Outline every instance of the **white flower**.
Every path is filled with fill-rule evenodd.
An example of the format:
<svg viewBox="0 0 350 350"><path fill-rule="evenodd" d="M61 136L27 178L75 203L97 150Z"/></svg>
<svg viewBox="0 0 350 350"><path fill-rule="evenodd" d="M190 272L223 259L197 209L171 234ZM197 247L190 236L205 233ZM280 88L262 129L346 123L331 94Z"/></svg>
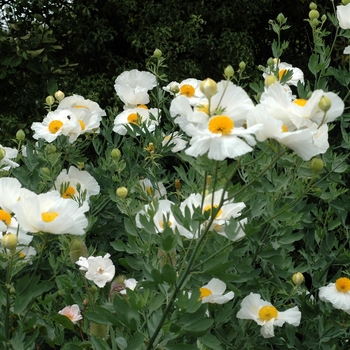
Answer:
<svg viewBox="0 0 350 350"><path fill-rule="evenodd" d="M153 132L158 124L158 111L155 107L150 109L137 107L138 108L128 109L124 110L124 111L115 117L113 131L121 135L124 135L128 132L124 125L136 125L140 127L144 127L148 129L148 131Z"/></svg>
<svg viewBox="0 0 350 350"><path fill-rule="evenodd" d="M118 96L124 103L128 109L133 108L140 104L147 104L149 101L149 96L147 91L153 89L157 84L156 77L149 72L143 71L134 70L124 72L117 77L114 86Z"/></svg>
<svg viewBox="0 0 350 350"><path fill-rule="evenodd" d="M143 179L139 180L139 184L141 188L141 191L146 195L148 199L153 199L162 197L166 195L166 188L165 188L163 183L161 182L154 184L148 179L146 178L147 179Z"/></svg>
<svg viewBox="0 0 350 350"><path fill-rule="evenodd" d="M0 169L3 170L7 171L11 168L15 168L19 166L19 164L11 160L16 158L18 154L18 152L16 149L8 147L4 147L0 145L0 149L1 149L5 152L5 156L0 160Z"/></svg>
<svg viewBox="0 0 350 350"><path fill-rule="evenodd" d="M165 136L162 142L162 146L169 146L167 145L173 146L171 149L171 151L175 153L180 151L186 148L187 143L188 142L181 138L181 137L178 132L175 132L171 134Z"/></svg>
<svg viewBox="0 0 350 350"><path fill-rule="evenodd" d="M98 287L103 288L106 284L106 283L111 281L114 277L115 273L115 266L110 258L110 254L107 253L104 257L100 256L95 257L91 256L87 259L83 257L80 257L76 264L80 266L80 270L86 271L85 277L89 280L93 281Z"/></svg>
<svg viewBox="0 0 350 350"><path fill-rule="evenodd" d="M341 5L337 6L337 17L339 22L339 26L343 29L350 29L350 3L346 5Z"/></svg>
<svg viewBox="0 0 350 350"><path fill-rule="evenodd" d="M120 293L120 294L124 294L125 295L127 293L126 288L130 289L133 290L136 288L138 282L133 278L129 278L124 281L125 287L125 289L121 290Z"/></svg>
<svg viewBox="0 0 350 350"><path fill-rule="evenodd" d="M335 283L331 283L326 286L319 289L319 298L323 301L332 303L333 307L344 311L350 315L350 278L342 277L337 279Z"/></svg>
<svg viewBox="0 0 350 350"><path fill-rule="evenodd" d="M28 232L39 232L39 231L56 234L64 234L83 235L88 224L88 221L84 213L90 209L86 201L80 208L78 203L71 199L63 199L58 191L52 191L50 192L37 195L35 193L27 192L23 193L20 199L14 206L14 212L21 227Z"/></svg>
<svg viewBox="0 0 350 350"><path fill-rule="evenodd" d="M37 254L36 250L32 246L18 245L17 244L16 250L18 253L21 260L22 261L31 265L32 263L33 257Z"/></svg>
<svg viewBox="0 0 350 350"><path fill-rule="evenodd" d="M32 130L35 131L33 138L38 139L44 139L48 142L54 141L58 136L63 135L68 135L70 131L77 127L78 123L79 125L76 115L72 111L64 109L57 109L57 110L49 112L42 122L34 122L31 127ZM77 134L71 135L70 140L71 143L77 139Z"/></svg>
<svg viewBox="0 0 350 350"><path fill-rule="evenodd" d="M345 48L343 53L346 54L350 54L350 45L346 47Z"/></svg>
<svg viewBox="0 0 350 350"><path fill-rule="evenodd" d="M222 281L216 278L212 278L207 284L200 288L200 300L204 303L210 303L223 304L233 299L234 297L234 292L231 291L225 294L222 294L225 292L226 288L226 284Z"/></svg>
<svg viewBox="0 0 350 350"><path fill-rule="evenodd" d="M63 198L76 198L81 197L82 194L87 200L91 195L96 195L100 193L100 187L97 182L87 171L81 170L73 166L71 166L68 171L68 173L66 169L63 169L56 179L55 183L55 187L61 194ZM77 187L80 188L79 193Z"/></svg>
<svg viewBox="0 0 350 350"><path fill-rule="evenodd" d="M285 62L279 62L275 59L275 66L272 68L276 70L278 69L279 80L282 80L283 76L287 73L291 71L292 75L286 83L288 85L298 86L297 85L299 80L303 85L304 83L304 75L302 71L298 68L294 67L290 64ZM263 74L263 77L266 78L266 77L271 74L275 74L272 72L274 71L268 70L268 72Z"/></svg>
<svg viewBox="0 0 350 350"><path fill-rule="evenodd" d="M67 306L58 312L58 313L67 317L75 324L80 320L82 319L82 317L80 309L78 305L77 304L73 304L75 305Z"/></svg>
<svg viewBox="0 0 350 350"><path fill-rule="evenodd" d="M282 327L285 322L297 327L300 323L301 317L301 313L297 306L282 312L277 311L277 309L270 303L261 299L261 297L259 294L251 293L243 299L241 304L241 308L237 313L236 317L240 319L254 320L257 324L261 326L261 333L264 338L269 338L274 337L274 326Z"/></svg>

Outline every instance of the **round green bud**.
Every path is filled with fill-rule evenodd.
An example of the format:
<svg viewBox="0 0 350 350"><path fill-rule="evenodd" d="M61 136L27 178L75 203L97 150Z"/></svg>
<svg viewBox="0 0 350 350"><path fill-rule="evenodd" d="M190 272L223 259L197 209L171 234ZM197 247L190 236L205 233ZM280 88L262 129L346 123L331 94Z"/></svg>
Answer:
<svg viewBox="0 0 350 350"><path fill-rule="evenodd" d="M316 173L322 170L324 166L324 163L322 159L316 157L316 158L311 159L310 164L310 169L315 173Z"/></svg>
<svg viewBox="0 0 350 350"><path fill-rule="evenodd" d="M58 90L54 95L54 96L59 102L64 99L65 95L61 90Z"/></svg>
<svg viewBox="0 0 350 350"><path fill-rule="evenodd" d="M97 289L96 285L91 285L89 289L92 294L96 294L98 291L98 287Z"/></svg>
<svg viewBox="0 0 350 350"><path fill-rule="evenodd" d="M345 5L349 4L350 2L350 0L342 0L342 4Z"/></svg>
<svg viewBox="0 0 350 350"><path fill-rule="evenodd" d="M9 290L9 293L12 295L16 295L16 290L14 286L11 286Z"/></svg>
<svg viewBox="0 0 350 350"><path fill-rule="evenodd" d="M113 148L110 154L113 160L117 160L121 157L121 153L119 149L115 148L114 150Z"/></svg>
<svg viewBox="0 0 350 350"><path fill-rule="evenodd" d="M267 65L270 66L274 66L275 65L275 61L271 56L267 61Z"/></svg>
<svg viewBox="0 0 350 350"><path fill-rule="evenodd" d="M316 27L320 24L320 22L317 18L313 18L315 19L312 19L310 23L311 23L311 26L315 28Z"/></svg>
<svg viewBox="0 0 350 350"><path fill-rule="evenodd" d="M25 134L23 130L21 129L19 129L16 134L16 139L19 141L23 141L25 138Z"/></svg>
<svg viewBox="0 0 350 350"><path fill-rule="evenodd" d="M296 273L292 276L292 280L294 284L298 286L302 284L304 281L304 277L302 273L298 272Z"/></svg>
<svg viewBox="0 0 350 350"><path fill-rule="evenodd" d="M324 22L327 20L327 16L325 15L326 14L322 15L321 19L323 23Z"/></svg>
<svg viewBox="0 0 350 350"><path fill-rule="evenodd" d="M200 89L203 94L209 99L217 93L217 84L213 79L209 78L207 78L200 83Z"/></svg>
<svg viewBox="0 0 350 350"><path fill-rule="evenodd" d="M332 103L330 99L326 96L322 96L318 104L318 106L323 112L327 112L331 107Z"/></svg>
<svg viewBox="0 0 350 350"><path fill-rule="evenodd" d="M274 75L268 75L265 79L265 86L268 87L275 83L279 82L278 81L277 77Z"/></svg>
<svg viewBox="0 0 350 350"><path fill-rule="evenodd" d="M281 12L277 17L277 21L281 24L285 22L285 17Z"/></svg>
<svg viewBox="0 0 350 350"><path fill-rule="evenodd" d="M18 242L18 238L16 234L8 233L6 233L2 238L2 244L4 248L8 249L12 252L14 252L16 248Z"/></svg>
<svg viewBox="0 0 350 350"><path fill-rule="evenodd" d="M57 151L57 147L55 145L51 144L47 144L45 147L45 151L49 154L52 154L56 152Z"/></svg>
<svg viewBox="0 0 350 350"><path fill-rule="evenodd" d="M310 20L317 19L320 17L320 13L316 10L312 10L309 12L309 16Z"/></svg>
<svg viewBox="0 0 350 350"><path fill-rule="evenodd" d="M246 66L246 63L243 61L242 60L239 64L239 67L241 71L245 70Z"/></svg>
<svg viewBox="0 0 350 350"><path fill-rule="evenodd" d="M162 51L158 49L155 49L153 55L155 58L160 58L162 55Z"/></svg>
<svg viewBox="0 0 350 350"><path fill-rule="evenodd" d="M52 106L55 102L55 98L53 96L49 95L50 96L47 96L45 100L47 105Z"/></svg>
<svg viewBox="0 0 350 350"><path fill-rule="evenodd" d="M50 176L51 173L49 168L48 167L45 167L41 168L41 173L46 176Z"/></svg>
<svg viewBox="0 0 350 350"><path fill-rule="evenodd" d="M6 154L6 152L4 148L0 148L0 161L5 158Z"/></svg>
<svg viewBox="0 0 350 350"><path fill-rule="evenodd" d="M228 78L232 78L234 74L234 70L232 66L230 65L229 65L225 68L224 73L225 77Z"/></svg>
<svg viewBox="0 0 350 350"><path fill-rule="evenodd" d="M311 2L309 6L310 10L316 10L317 9L317 5L313 2Z"/></svg>
<svg viewBox="0 0 350 350"><path fill-rule="evenodd" d="M124 199L127 197L128 193L128 189L125 187L120 187L116 190L116 194L119 198Z"/></svg>
<svg viewBox="0 0 350 350"><path fill-rule="evenodd" d="M75 237L71 240L69 247L69 254L71 262L74 263L79 260L80 257L84 257L87 258L88 256L88 250L85 244L81 238Z"/></svg>

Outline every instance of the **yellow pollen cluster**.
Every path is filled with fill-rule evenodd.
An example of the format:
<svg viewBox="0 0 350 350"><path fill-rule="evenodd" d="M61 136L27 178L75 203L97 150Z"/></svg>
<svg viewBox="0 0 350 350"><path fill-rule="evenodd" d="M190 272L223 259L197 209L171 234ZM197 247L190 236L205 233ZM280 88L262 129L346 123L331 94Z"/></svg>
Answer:
<svg viewBox="0 0 350 350"><path fill-rule="evenodd" d="M5 222L7 226L9 226L11 222L11 215L4 210L2 209L0 209L0 221L4 221Z"/></svg>
<svg viewBox="0 0 350 350"><path fill-rule="evenodd" d="M69 186L66 190L62 195L62 197L66 199L71 198L74 196L76 191L75 190L72 186Z"/></svg>
<svg viewBox="0 0 350 350"><path fill-rule="evenodd" d="M49 223L47 222L51 222L55 220L59 215L58 213L54 212L45 212L41 214L42 218L43 221Z"/></svg>
<svg viewBox="0 0 350 350"><path fill-rule="evenodd" d="M136 106L138 107L137 108L149 109L148 108L145 104L140 104Z"/></svg>
<svg viewBox="0 0 350 350"><path fill-rule="evenodd" d="M51 121L48 127L49 131L54 134L58 132L63 125L63 122L62 122L58 120L55 120Z"/></svg>
<svg viewBox="0 0 350 350"><path fill-rule="evenodd" d="M214 116L209 122L208 127L209 131L216 134L229 135L234 128L234 123L229 117L225 116Z"/></svg>
<svg viewBox="0 0 350 350"><path fill-rule="evenodd" d="M259 311L259 318L265 321L269 321L274 318L274 319L277 318L278 314L278 313L277 309L273 306L263 306Z"/></svg>
<svg viewBox="0 0 350 350"><path fill-rule="evenodd" d="M345 277L343 277L338 279L337 279L335 283L336 288L339 292L346 293L350 291L350 279Z"/></svg>
<svg viewBox="0 0 350 350"><path fill-rule="evenodd" d="M297 105L302 107L305 106L308 100L304 99L296 99L292 102L296 104L297 104Z"/></svg>
<svg viewBox="0 0 350 350"><path fill-rule="evenodd" d="M203 214L204 213L208 211L210 211L210 215L214 214L213 213L213 208L214 206L215 210L218 206L217 204L213 204L215 205L212 207L210 204L206 206L205 206L203 210ZM222 213L222 209L220 209L217 213L215 217L216 220Z"/></svg>
<svg viewBox="0 0 350 350"><path fill-rule="evenodd" d="M286 74L290 71L287 69L283 69L279 70L279 80L281 80L284 74Z"/></svg>
<svg viewBox="0 0 350 350"><path fill-rule="evenodd" d="M128 122L132 124L138 124L138 117L137 113L131 113L127 118Z"/></svg>
<svg viewBox="0 0 350 350"><path fill-rule="evenodd" d="M193 97L195 94L195 88L192 86L188 84L184 84L184 85L180 87L180 93L181 95L185 95L187 97Z"/></svg>
<svg viewBox="0 0 350 350"><path fill-rule="evenodd" d="M85 124L82 120L78 120L79 123L81 127L81 130L85 130Z"/></svg>
<svg viewBox="0 0 350 350"><path fill-rule="evenodd" d="M164 229L164 225L165 227L164 222L162 219L160 222L159 220L159 226L163 229ZM171 227L172 223L173 222L168 221L167 223L168 227Z"/></svg>
<svg viewBox="0 0 350 350"><path fill-rule="evenodd" d="M205 297L207 297L211 295L212 293L212 291L210 289L203 287L201 288L200 289L200 295L199 300L201 300Z"/></svg>
<svg viewBox="0 0 350 350"><path fill-rule="evenodd" d="M19 257L20 259L24 259L25 258L25 254L21 251L20 253L19 251Z"/></svg>
<svg viewBox="0 0 350 350"><path fill-rule="evenodd" d="M289 131L287 126L286 125L282 125L282 132L288 132Z"/></svg>
<svg viewBox="0 0 350 350"><path fill-rule="evenodd" d="M151 196L153 196L153 189L150 187L146 187L145 189L147 193Z"/></svg>
<svg viewBox="0 0 350 350"><path fill-rule="evenodd" d="M103 274L104 272L103 268L99 268L97 272L100 274Z"/></svg>

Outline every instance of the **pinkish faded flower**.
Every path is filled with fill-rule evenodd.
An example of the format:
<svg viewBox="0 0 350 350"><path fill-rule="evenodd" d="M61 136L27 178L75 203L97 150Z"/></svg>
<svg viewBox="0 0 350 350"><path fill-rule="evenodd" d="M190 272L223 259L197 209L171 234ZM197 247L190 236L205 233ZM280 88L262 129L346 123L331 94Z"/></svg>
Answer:
<svg viewBox="0 0 350 350"><path fill-rule="evenodd" d="M77 304L73 304L75 305L67 306L60 311L58 313L67 317L71 320L71 322L75 324L80 320L82 319L82 318L79 306Z"/></svg>

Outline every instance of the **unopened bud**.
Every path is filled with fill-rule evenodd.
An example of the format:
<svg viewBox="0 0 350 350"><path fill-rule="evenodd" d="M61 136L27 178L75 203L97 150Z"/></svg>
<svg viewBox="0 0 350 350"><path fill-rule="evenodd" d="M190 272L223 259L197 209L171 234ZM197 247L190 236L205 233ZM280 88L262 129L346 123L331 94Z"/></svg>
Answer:
<svg viewBox="0 0 350 350"><path fill-rule="evenodd" d="M211 175L208 175L206 179L206 186L209 187L211 183L211 179L212 179Z"/></svg>
<svg viewBox="0 0 350 350"><path fill-rule="evenodd" d="M110 154L113 159L114 160L118 160L120 158L121 154L120 150L116 148L112 150Z"/></svg>
<svg viewBox="0 0 350 350"><path fill-rule="evenodd" d="M277 16L277 21L281 24L285 23L286 20L284 15L281 13Z"/></svg>
<svg viewBox="0 0 350 350"><path fill-rule="evenodd" d="M298 286L302 284L304 281L304 277L302 273L298 272L296 273L292 276L292 280L294 284Z"/></svg>
<svg viewBox="0 0 350 350"><path fill-rule="evenodd" d="M52 106L55 102L55 98L53 96L49 95L50 96L47 96L45 100L47 105Z"/></svg>
<svg viewBox="0 0 350 350"><path fill-rule="evenodd" d="M313 2L311 2L309 6L310 10L316 10L317 9L317 5Z"/></svg>
<svg viewBox="0 0 350 350"><path fill-rule="evenodd" d="M74 263L79 260L80 257L84 257L87 258L88 256L88 250L85 244L81 238L75 237L71 240L69 248L69 254L71 262Z"/></svg>
<svg viewBox="0 0 350 350"><path fill-rule="evenodd" d="M172 94L177 95L175 94L179 93L180 89L178 85L174 85L169 88L171 89L169 89Z"/></svg>
<svg viewBox="0 0 350 350"><path fill-rule="evenodd" d="M125 187L120 187L116 190L116 194L119 198L124 199L127 197L128 193L128 189Z"/></svg>
<svg viewBox="0 0 350 350"><path fill-rule="evenodd" d="M225 77L229 79L233 77L234 73L234 70L232 66L230 65L226 67L224 71L224 73Z"/></svg>
<svg viewBox="0 0 350 350"><path fill-rule="evenodd" d="M18 238L16 234L8 233L6 233L2 238L2 244L4 248L8 249L12 252L14 252L16 248L18 242Z"/></svg>
<svg viewBox="0 0 350 350"><path fill-rule="evenodd" d="M175 179L175 186L176 190L180 190L181 188L181 183L179 179Z"/></svg>
<svg viewBox="0 0 350 350"><path fill-rule="evenodd" d="M153 55L155 58L160 58L162 55L162 51L159 49L155 49Z"/></svg>
<svg viewBox="0 0 350 350"><path fill-rule="evenodd" d="M326 96L324 96L326 95L322 96L318 104L318 106L323 112L327 112L331 107L332 103L330 99Z"/></svg>
<svg viewBox="0 0 350 350"><path fill-rule="evenodd" d="M326 14L322 15L321 19L323 23L324 22L327 20L327 16L325 15Z"/></svg>
<svg viewBox="0 0 350 350"><path fill-rule="evenodd" d="M49 168L48 167L44 167L40 170L42 174L42 175L47 176L49 177L51 173Z"/></svg>
<svg viewBox="0 0 350 350"><path fill-rule="evenodd" d="M267 65L270 66L274 66L276 63L275 58L274 60L271 56L267 61Z"/></svg>
<svg viewBox="0 0 350 350"><path fill-rule="evenodd" d="M4 148L0 148L0 161L5 158L6 154L6 152Z"/></svg>
<svg viewBox="0 0 350 350"><path fill-rule="evenodd" d="M272 85L273 84L278 82L278 78L274 75L270 75L266 77L265 80L265 86L268 87Z"/></svg>
<svg viewBox="0 0 350 350"><path fill-rule="evenodd" d="M314 19L318 19L320 15L318 11L314 9L310 11L309 13L309 17L312 21Z"/></svg>
<svg viewBox="0 0 350 350"><path fill-rule="evenodd" d="M209 99L217 93L217 84L213 79L209 78L207 78L200 83L200 89L203 94Z"/></svg>
<svg viewBox="0 0 350 350"><path fill-rule="evenodd" d="M108 325L104 325L93 322L91 322L90 325L90 334L91 334L97 338L106 338L108 335Z"/></svg>
<svg viewBox="0 0 350 350"><path fill-rule="evenodd" d="M241 71L245 70L246 66L246 63L243 61L242 60L239 64L239 67Z"/></svg>
<svg viewBox="0 0 350 350"><path fill-rule="evenodd" d="M60 90L58 90L54 95L54 96L59 102L63 100L65 96L65 94Z"/></svg>
<svg viewBox="0 0 350 350"><path fill-rule="evenodd" d="M342 0L342 4L345 5L349 4L350 2L350 0Z"/></svg>
<svg viewBox="0 0 350 350"><path fill-rule="evenodd" d="M25 134L23 130L21 129L19 129L16 134L16 139L19 141L23 141L25 138Z"/></svg>
<svg viewBox="0 0 350 350"><path fill-rule="evenodd" d="M317 27L320 23L320 21L316 18L315 18L311 20L311 26L313 27Z"/></svg>
<svg viewBox="0 0 350 350"><path fill-rule="evenodd" d="M47 144L45 147L45 151L49 154L52 154L56 152L57 151L57 147L55 145L51 144Z"/></svg>
<svg viewBox="0 0 350 350"><path fill-rule="evenodd" d="M311 159L310 164L310 169L315 173L316 173L322 170L324 166L324 163L322 159L316 157L316 158Z"/></svg>

